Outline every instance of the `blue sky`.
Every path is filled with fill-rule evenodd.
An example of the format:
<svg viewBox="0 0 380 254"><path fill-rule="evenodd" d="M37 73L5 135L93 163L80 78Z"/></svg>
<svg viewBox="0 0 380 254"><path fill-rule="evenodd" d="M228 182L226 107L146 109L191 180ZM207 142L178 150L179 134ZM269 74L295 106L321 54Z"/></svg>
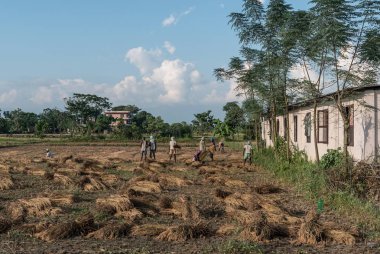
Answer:
<svg viewBox="0 0 380 254"><path fill-rule="evenodd" d="M223 117L222 107L226 102L236 100L233 82L217 83L212 74L214 69L227 65L230 57L238 55L239 46L238 39L228 24L228 13L241 11L242 1L200 0L179 1L175 0L112 0L0 0L0 110L11 110L19 107L26 111L41 112L43 108L52 107L64 108L63 98L70 96L75 92L95 94L108 97L114 105L133 104L162 117L168 122L187 121L193 120L193 114L211 109L216 117ZM295 0L289 2L297 9L306 7L307 1Z"/></svg>

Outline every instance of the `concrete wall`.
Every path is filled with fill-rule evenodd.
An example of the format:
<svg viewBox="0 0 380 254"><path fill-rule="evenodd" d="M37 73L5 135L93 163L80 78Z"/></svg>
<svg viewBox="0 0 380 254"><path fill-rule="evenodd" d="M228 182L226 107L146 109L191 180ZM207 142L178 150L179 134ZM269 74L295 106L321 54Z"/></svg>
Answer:
<svg viewBox="0 0 380 254"><path fill-rule="evenodd" d="M380 138L378 134L380 133L380 117L379 112L374 110L377 100L377 106L380 107L380 95L376 95L377 90L369 90L360 93L355 99L345 101L343 105L348 106L353 105L354 109L354 146L349 146L348 151L356 161L365 160L373 160L375 155L375 147L380 144ZM294 146L300 150L304 150L311 160L316 160L314 142L313 124L312 123L311 142L307 144L307 139L305 135L305 127L304 120L307 113L310 113L313 120L313 111L312 106L308 106L291 111L289 115L289 124L290 140ZM328 143L318 143L318 149L320 158L329 149L336 149L339 147L343 148L344 140L344 127L341 115L332 100L319 104L317 110L328 110ZM270 129L269 120L262 122L262 135L267 146L273 146L272 141L269 137L269 133ZM284 126L284 116L277 116L280 124L279 129L280 136L284 137L285 133ZM298 119L297 130L297 142L294 141L294 123L293 119L296 114Z"/></svg>

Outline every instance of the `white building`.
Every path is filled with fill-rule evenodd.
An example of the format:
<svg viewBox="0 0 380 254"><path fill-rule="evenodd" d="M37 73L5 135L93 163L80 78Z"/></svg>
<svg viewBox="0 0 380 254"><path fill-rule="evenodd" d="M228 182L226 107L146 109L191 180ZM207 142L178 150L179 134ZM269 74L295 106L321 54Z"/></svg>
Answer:
<svg viewBox="0 0 380 254"><path fill-rule="evenodd" d="M380 157L380 134L380 117L379 113L380 101L380 85L356 89L350 99L344 101L344 105L347 113L350 117L349 144L348 151L355 161L365 160L370 161ZM317 110L317 129L318 149L320 158L329 149L336 149L339 147L343 148L344 140L344 128L342 119L338 110L330 94L324 96L319 100ZM289 108L289 134L291 143L300 150L304 150L311 160L316 160L315 154L313 128L312 120L313 114L313 107L312 102L305 102L292 105ZM272 124L269 119L265 119L262 123L262 137L268 147L273 145L270 132ZM277 116L277 133L284 138L286 131L286 116Z"/></svg>
<svg viewBox="0 0 380 254"><path fill-rule="evenodd" d="M104 113L106 116L110 116L119 121L113 122L112 121L111 126L117 126L121 120L124 124L128 125L131 124L131 115L130 111L108 111Z"/></svg>

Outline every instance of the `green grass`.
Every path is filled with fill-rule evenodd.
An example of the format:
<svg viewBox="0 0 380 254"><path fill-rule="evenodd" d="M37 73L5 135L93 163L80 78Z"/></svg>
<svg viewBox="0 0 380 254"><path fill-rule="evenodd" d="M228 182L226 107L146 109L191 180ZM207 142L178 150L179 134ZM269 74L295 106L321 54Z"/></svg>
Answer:
<svg viewBox="0 0 380 254"><path fill-rule="evenodd" d="M347 216L358 226L371 237L377 237L380 231L380 211L371 202L360 199L353 194L348 190L332 190L328 184L325 172L317 165L311 162L298 158L290 163L276 155L272 149L266 149L254 153L254 163L272 172L278 178L295 187L298 192L316 203L318 199L323 199L326 207L336 211L340 214Z"/></svg>
<svg viewBox="0 0 380 254"><path fill-rule="evenodd" d="M232 240L231 240L219 246L219 253L224 254L262 254L264 253L260 247L255 243L246 241Z"/></svg>
<svg viewBox="0 0 380 254"><path fill-rule="evenodd" d="M109 169L105 171L107 172L107 173L116 175L122 178L122 179L127 181L127 180L131 179L134 175L132 171L120 170L113 169Z"/></svg>

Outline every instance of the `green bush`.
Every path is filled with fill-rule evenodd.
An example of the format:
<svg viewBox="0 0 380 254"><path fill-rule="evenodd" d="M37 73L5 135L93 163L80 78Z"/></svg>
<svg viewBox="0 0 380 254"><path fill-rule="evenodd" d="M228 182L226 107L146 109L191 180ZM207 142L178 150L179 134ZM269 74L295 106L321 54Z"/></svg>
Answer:
<svg viewBox="0 0 380 254"><path fill-rule="evenodd" d="M326 170L327 169L335 168L340 166L343 165L344 161L344 155L340 148L336 149L328 149L328 152L321 157L320 164L321 167Z"/></svg>

